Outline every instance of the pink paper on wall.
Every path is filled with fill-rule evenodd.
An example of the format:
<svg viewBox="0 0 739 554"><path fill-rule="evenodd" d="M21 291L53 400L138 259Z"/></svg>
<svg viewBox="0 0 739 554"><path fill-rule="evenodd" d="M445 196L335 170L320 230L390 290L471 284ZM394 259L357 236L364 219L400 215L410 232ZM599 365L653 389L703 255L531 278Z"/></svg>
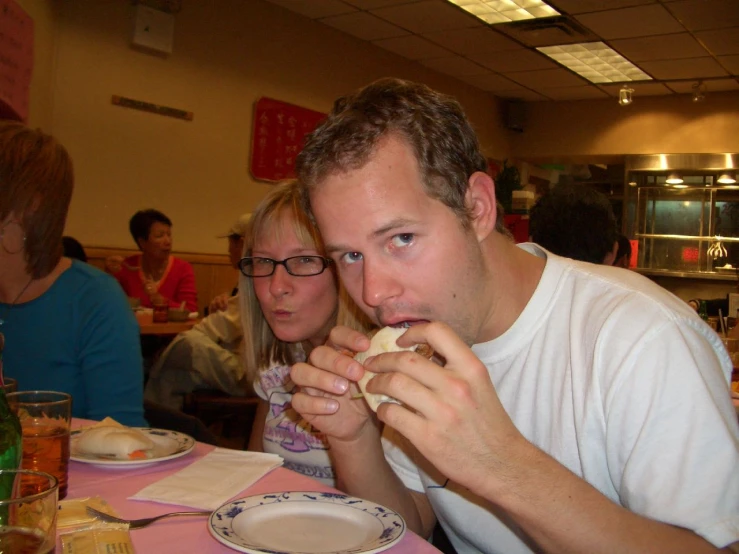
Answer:
<svg viewBox="0 0 739 554"><path fill-rule="evenodd" d="M0 119L15 119L27 121L29 109L30 87L33 65L34 26L32 18L13 0L0 0Z"/></svg>
<svg viewBox="0 0 739 554"><path fill-rule="evenodd" d="M250 170L253 178L269 181L277 181L295 176L295 158L304 145L305 136L314 130L318 123L325 118L326 114L273 99L263 97L258 100L255 107Z"/></svg>

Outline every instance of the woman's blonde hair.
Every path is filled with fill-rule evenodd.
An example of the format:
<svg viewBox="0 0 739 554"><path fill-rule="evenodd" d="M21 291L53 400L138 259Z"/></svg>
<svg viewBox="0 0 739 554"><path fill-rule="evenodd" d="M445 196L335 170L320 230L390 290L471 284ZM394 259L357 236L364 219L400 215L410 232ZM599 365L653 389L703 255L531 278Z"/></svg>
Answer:
<svg viewBox="0 0 739 554"><path fill-rule="evenodd" d="M315 248L320 255L325 256L324 244L317 228L309 216L302 208L300 186L297 181L286 181L273 188L253 212L244 237L244 256L250 256L260 235L265 232L279 233L281 229L280 222L289 221L296 236L303 245ZM258 370L267 367L273 363L292 365L296 361L294 357L294 344L282 341L274 335L264 316L254 290L252 279L240 274L239 288L244 336L244 352L248 383L252 382ZM333 275L338 291L338 305L335 312L335 324L347 326L366 333L372 326L371 322L359 309L340 284L335 271L335 267L332 263L328 269Z"/></svg>
<svg viewBox="0 0 739 554"><path fill-rule="evenodd" d="M25 235L24 243L27 271L35 278L45 277L55 268L62 256L62 236L72 195L74 178L71 158L65 148L55 138L16 122L5 121L0 123L0 221L4 221L11 212L17 217Z"/></svg>

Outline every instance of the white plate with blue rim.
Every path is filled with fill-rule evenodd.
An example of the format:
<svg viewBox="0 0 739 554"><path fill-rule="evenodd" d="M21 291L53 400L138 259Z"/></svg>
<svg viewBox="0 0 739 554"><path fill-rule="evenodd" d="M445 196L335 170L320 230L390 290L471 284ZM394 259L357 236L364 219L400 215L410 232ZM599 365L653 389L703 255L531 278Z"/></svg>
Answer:
<svg viewBox="0 0 739 554"><path fill-rule="evenodd" d="M79 451L77 447L77 439L85 429L79 429L71 432L70 439L70 460L108 468L127 469L132 469L178 458L184 456L193 450L195 446L195 440L187 434L169 430L152 428L140 428L135 428L150 438L155 445L144 459L138 458L130 460L124 460L111 456L89 454Z"/></svg>
<svg viewBox="0 0 739 554"><path fill-rule="evenodd" d="M257 495L234 500L218 508L209 518L209 530L212 536L225 545L237 551L252 554L366 554L379 553L393 546L401 540L406 530L406 525L402 517L394 511L370 501L337 493L300 491Z"/></svg>

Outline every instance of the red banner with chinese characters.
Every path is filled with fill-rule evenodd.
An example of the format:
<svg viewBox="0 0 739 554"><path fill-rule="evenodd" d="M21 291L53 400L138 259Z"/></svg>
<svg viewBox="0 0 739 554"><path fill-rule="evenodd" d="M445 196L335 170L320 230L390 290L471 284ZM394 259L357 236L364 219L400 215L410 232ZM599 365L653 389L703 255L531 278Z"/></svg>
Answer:
<svg viewBox="0 0 739 554"><path fill-rule="evenodd" d="M0 119L14 119L27 121L29 109L30 87L33 65L34 26L32 18L13 0L0 0Z"/></svg>
<svg viewBox="0 0 739 554"><path fill-rule="evenodd" d="M269 98L260 98L255 106L250 172L255 179L270 181L279 181L283 179L295 177L295 159L304 144L305 136L314 130L318 123L325 119L326 114Z"/></svg>

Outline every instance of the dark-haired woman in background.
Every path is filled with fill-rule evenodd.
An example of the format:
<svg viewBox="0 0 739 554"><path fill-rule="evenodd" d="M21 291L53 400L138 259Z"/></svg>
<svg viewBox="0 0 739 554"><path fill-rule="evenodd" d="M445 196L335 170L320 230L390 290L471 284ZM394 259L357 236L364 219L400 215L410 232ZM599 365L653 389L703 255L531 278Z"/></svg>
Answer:
<svg viewBox="0 0 739 554"><path fill-rule="evenodd" d="M110 257L106 260L106 270L118 280L128 297L139 298L142 306L152 308L155 300L161 297L167 300L170 307L180 307L184 301L186 309L193 312L198 310L196 285L193 268L189 263L171 255L172 243L171 227L173 222L159 210L149 209L136 212L132 217L129 223L130 232L141 253L130 256L124 259L116 256Z"/></svg>

